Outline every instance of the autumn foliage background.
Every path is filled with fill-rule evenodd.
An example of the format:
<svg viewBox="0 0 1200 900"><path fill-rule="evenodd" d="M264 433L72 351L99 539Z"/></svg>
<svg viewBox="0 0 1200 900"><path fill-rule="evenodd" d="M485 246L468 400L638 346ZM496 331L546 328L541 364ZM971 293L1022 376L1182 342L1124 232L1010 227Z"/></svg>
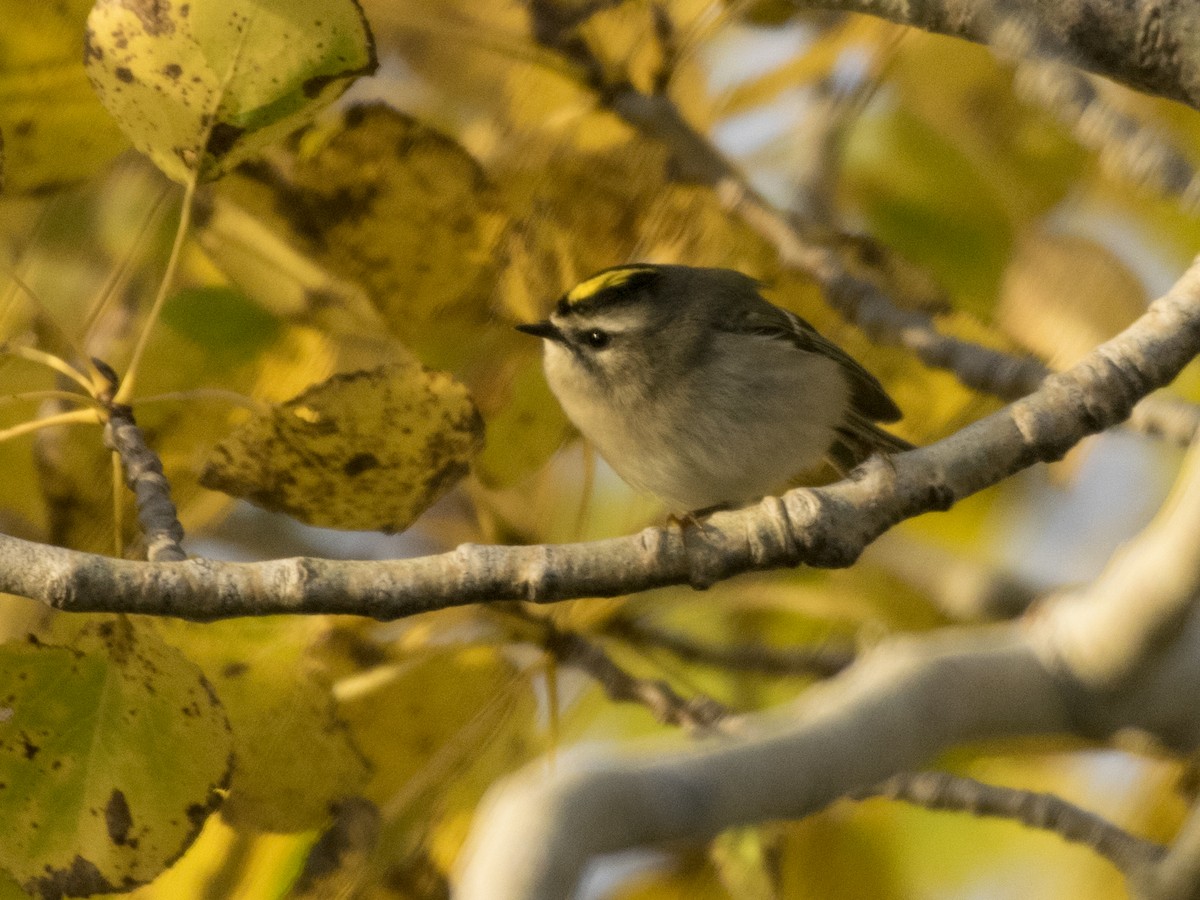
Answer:
<svg viewBox="0 0 1200 900"><path fill-rule="evenodd" d="M624 115L614 98L662 97L694 134L734 163L751 186L907 307L935 313L940 328L965 339L1065 366L1134 319L1196 252L1196 218L1173 200L1114 179L1055 117L1014 90L1011 67L982 46L786 2L368 2L206 3L215 49L188 58L143 3L98 2L85 55L86 2L30 5L2 0L0 17L0 130L4 143L0 309L0 529L11 535L97 553L139 554L140 531L130 495L113 487L113 461L94 422L26 431L24 422L89 408L78 386L27 347L79 366L96 356L127 377L186 204L192 219L128 399L168 475L191 552L224 558L409 556L474 543L552 543L624 534L663 518L584 449L543 382L538 343L513 331L593 270L635 259L738 268L867 364L906 413L899 434L929 444L1000 405L901 349L874 343L827 305L815 281L731 207L708 162L680 156L678 141ZM684 588L541 608L473 606L387 623L344 617L268 617L201 624L169 619L58 615L19 597L0 601L0 897L129 889L138 897L445 897L479 797L507 773L581 743L690 739L637 704L613 702L586 672L557 660L546 635L557 629L596 640L627 672L746 711L770 707L804 690L813 673L763 673L689 659L655 644L661 629L706 646L866 648L892 633L935 629L951 619L920 574L956 562L1043 588L1085 577L1158 506L1180 453L1165 443L1121 433L888 535L853 569L748 575L700 594ZM707 846L666 847L613 890L619 898L1122 897L1125 888L1107 863L1048 834L878 801L840 803L806 820L728 832ZM946 770L1063 795L1153 838L1169 836L1182 815L1181 760L1065 742L964 748L939 762ZM1193 110L1108 84L1106 100L1160 127L1195 160L1200 156L1200 125ZM220 132L202 98L271 111ZM1174 390L1200 400L1194 367ZM201 64L209 95L182 87Z"/></svg>

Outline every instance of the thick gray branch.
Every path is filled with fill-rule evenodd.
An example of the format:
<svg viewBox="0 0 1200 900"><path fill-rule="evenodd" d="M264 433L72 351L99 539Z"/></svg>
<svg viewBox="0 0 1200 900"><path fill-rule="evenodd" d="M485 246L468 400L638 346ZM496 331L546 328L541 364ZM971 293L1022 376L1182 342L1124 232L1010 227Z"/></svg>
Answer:
<svg viewBox="0 0 1200 900"><path fill-rule="evenodd" d="M787 709L755 717L751 739L713 738L696 751L637 757L562 757L552 775L535 766L484 800L464 858L468 860L456 897L460 900L558 900L571 895L583 866L592 855L665 840L711 836L726 828L759 821L803 817L866 784L876 784L898 770L920 767L941 747L1003 735L1056 732L1070 726L1055 679L1039 662L1013 625L965 633L944 633L927 640L900 641L875 653L837 679L817 685Z"/></svg>
<svg viewBox="0 0 1200 900"><path fill-rule="evenodd" d="M1011 0L1003 6L1005 12L1033 19L1045 31L1051 52L1066 61L1140 90L1182 102L1200 110L1200 6L1186 0ZM803 0L802 7L844 10L868 14L938 33L955 36L982 43L988 40L994 4L973 0Z"/></svg>
<svg viewBox="0 0 1200 900"><path fill-rule="evenodd" d="M1169 382L1200 349L1200 261L1129 329L1095 350L1069 371L1049 377L1035 393L931 446L865 465L851 478L823 488L796 490L739 511L717 513L697 527L646 530L638 535L584 544L521 547L463 546L448 554L387 562L343 562L303 558L247 564L195 560L154 564L117 560L45 546L0 535L0 591L38 599L64 610L159 614L201 620L274 613L346 613L390 619L450 606L507 599L547 602L579 597L618 595L677 583L703 587L741 572L797 565L839 567L851 564L868 544L901 520L949 506L1041 460L1057 459L1084 437L1124 421L1139 398Z"/></svg>
<svg viewBox="0 0 1200 900"><path fill-rule="evenodd" d="M738 738L702 744L697 750L645 757L621 756L563 763L552 777L531 783L529 774L494 793L477 820L461 885L460 900L542 900L569 895L585 862L594 854L685 836L697 838L752 821L802 816L842 794L876 793L884 774L915 768L946 748L985 738L1064 733L1105 738L1122 729L1142 728L1176 751L1194 752L1200 737L1192 699L1200 683L1200 618L1196 602L1200 580L1200 555L1195 538L1200 520L1200 447L1194 447L1173 494L1154 521L1079 596L1059 596L1017 625L907 637L866 656L840 677L821 683L785 709L743 718ZM1194 897L1200 892L1200 816L1191 818L1168 853L1102 820L1053 799L932 776L905 776L893 783L896 793L923 803L1011 816L1087 844L1120 866L1145 899Z"/></svg>

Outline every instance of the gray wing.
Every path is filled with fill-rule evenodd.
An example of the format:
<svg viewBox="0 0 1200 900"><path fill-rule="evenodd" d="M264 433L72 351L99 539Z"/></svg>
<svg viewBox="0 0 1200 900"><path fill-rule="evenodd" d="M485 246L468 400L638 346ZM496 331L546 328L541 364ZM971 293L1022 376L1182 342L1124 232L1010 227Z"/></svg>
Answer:
<svg viewBox="0 0 1200 900"><path fill-rule="evenodd" d="M718 322L717 328L737 333L752 334L785 341L801 350L822 354L839 362L850 381L852 409L864 421L894 422L902 418L902 413L877 379L837 345L825 338L803 318L762 300L760 304L741 311L731 319Z"/></svg>

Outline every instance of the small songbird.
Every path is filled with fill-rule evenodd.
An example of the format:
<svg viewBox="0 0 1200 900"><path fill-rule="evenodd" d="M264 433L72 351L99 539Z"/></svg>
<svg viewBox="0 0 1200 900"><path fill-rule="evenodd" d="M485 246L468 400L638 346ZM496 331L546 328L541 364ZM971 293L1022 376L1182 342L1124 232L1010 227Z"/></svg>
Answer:
<svg viewBox="0 0 1200 900"><path fill-rule="evenodd" d="M786 486L790 478L828 461L843 474L874 453L891 454L913 446L873 424L899 420L901 413L875 377L801 318L764 300L754 279L732 270L671 265L624 265L603 270L565 293L547 320L516 328L544 340L544 366L548 383L569 418L627 484L659 498L676 514L746 503Z"/></svg>

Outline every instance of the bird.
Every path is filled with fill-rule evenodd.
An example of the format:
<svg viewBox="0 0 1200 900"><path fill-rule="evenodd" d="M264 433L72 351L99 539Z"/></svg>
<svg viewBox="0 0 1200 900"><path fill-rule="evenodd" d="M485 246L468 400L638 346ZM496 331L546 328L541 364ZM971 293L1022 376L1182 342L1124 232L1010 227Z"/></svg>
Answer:
<svg viewBox="0 0 1200 900"><path fill-rule="evenodd" d="M875 376L799 316L764 299L759 282L735 270L659 264L629 264L603 269L564 293L546 320L515 326L519 331L542 339L544 376L567 416L622 479L638 491L658 497L674 515L741 506L787 486L790 480L827 462L842 476L873 454L893 454L912 449L911 444L874 424L899 421L901 412Z"/></svg>

